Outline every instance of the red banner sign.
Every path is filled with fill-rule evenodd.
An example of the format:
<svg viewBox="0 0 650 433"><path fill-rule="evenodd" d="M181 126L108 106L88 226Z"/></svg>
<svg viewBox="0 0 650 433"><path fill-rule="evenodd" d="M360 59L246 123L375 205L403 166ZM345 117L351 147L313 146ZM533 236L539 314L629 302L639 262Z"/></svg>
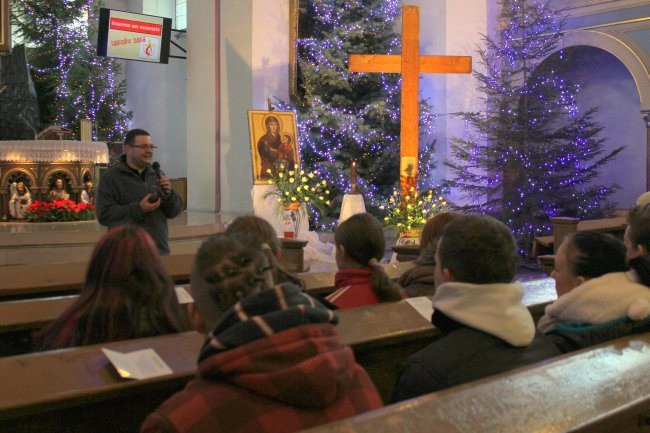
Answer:
<svg viewBox="0 0 650 433"><path fill-rule="evenodd" d="M141 33L160 36L162 32L162 25L151 23L129 20L118 18L110 18L110 28L114 30L120 30Z"/></svg>

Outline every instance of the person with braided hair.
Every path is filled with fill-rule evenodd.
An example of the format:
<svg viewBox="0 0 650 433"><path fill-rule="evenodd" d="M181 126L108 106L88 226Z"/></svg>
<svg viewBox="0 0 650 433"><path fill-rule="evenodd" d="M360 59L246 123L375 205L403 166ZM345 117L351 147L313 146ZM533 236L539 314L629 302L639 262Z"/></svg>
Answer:
<svg viewBox="0 0 650 433"><path fill-rule="evenodd" d="M256 237L263 245L263 249L272 268L273 277L274 283L290 282L303 287L304 283L297 276L290 272L279 263L282 253L282 247L276 232L272 225L266 220L260 217L252 215L243 215L235 218L226 228L225 233L234 235L246 233Z"/></svg>
<svg viewBox="0 0 650 433"><path fill-rule="evenodd" d="M336 262L339 270L335 276L335 291L325 299L341 308L348 308L387 302L397 301L403 299L402 289L390 279L379 263L385 253L385 239L383 229L376 217L367 213L360 213L352 216L343 222L336 228L334 237L336 252Z"/></svg>
<svg viewBox="0 0 650 433"><path fill-rule="evenodd" d="M271 266L255 239L220 233L207 238L197 252L191 275L191 289L196 308L189 313L197 330L209 333L199 355L197 376L180 392L171 397L146 418L141 428L142 433L161 432L205 433L214 432L255 432L268 433L293 432L355 415L382 406L381 399L365 370L356 363L352 349L341 344L334 327L338 320L337 315L290 282L271 287Z"/></svg>

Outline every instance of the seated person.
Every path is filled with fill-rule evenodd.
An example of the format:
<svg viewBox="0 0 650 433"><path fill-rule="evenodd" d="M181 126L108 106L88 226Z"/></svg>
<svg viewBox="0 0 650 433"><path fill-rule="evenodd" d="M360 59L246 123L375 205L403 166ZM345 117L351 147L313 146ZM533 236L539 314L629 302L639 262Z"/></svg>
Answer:
<svg viewBox="0 0 650 433"><path fill-rule="evenodd" d="M379 263L385 252L385 236L382 226L375 217L367 213L360 213L352 216L338 225L334 235L337 267L339 269L335 276L335 291L325 299L341 308L347 308L401 300L403 297L401 288L388 277Z"/></svg>
<svg viewBox="0 0 650 433"><path fill-rule="evenodd" d="M178 303L173 282L167 272L150 235L142 228L131 224L113 227L100 239L93 251L86 275L86 280L78 299L56 320L41 330L35 338L35 349L40 350L49 350L164 334L185 331L191 328L186 308Z"/></svg>
<svg viewBox="0 0 650 433"><path fill-rule="evenodd" d="M52 202L56 200L69 200L69 195L66 191L64 187L64 182L62 178L57 178L55 182L54 188L49 192L48 199L49 202Z"/></svg>
<svg viewBox="0 0 650 433"><path fill-rule="evenodd" d="M15 219L25 219L25 213L30 205L32 204L32 199L31 194L28 189L22 181L11 184L10 189L12 194L9 203L9 212L11 217Z"/></svg>
<svg viewBox="0 0 650 433"><path fill-rule="evenodd" d="M292 432L355 415L382 406L380 397L364 369L357 364L350 348L340 343L334 327L337 316L290 282L271 288L271 270L262 250L244 244L234 236L218 233L205 240L198 251L191 274L191 289L196 308L190 311L196 330L210 333L199 355L198 375L181 391L162 404L144 422L140 432L231 432Z"/></svg>
<svg viewBox="0 0 650 433"><path fill-rule="evenodd" d="M546 307L545 313L538 323L538 329L548 334L563 352L567 352L596 344L633 333L650 330L650 289L636 282L633 274L628 272L625 260L626 251L623 243L611 235L597 232L575 232L563 240L555 255L555 268L551 275L555 280L559 299Z"/></svg>
<svg viewBox="0 0 650 433"><path fill-rule="evenodd" d="M627 216L627 224L624 235L624 241L626 248L626 260L634 272L636 280L646 286L650 286L650 255L648 254L650 250L650 204L642 204L636 206L630 210ZM650 193L644 193L650 195Z"/></svg>
<svg viewBox="0 0 650 433"><path fill-rule="evenodd" d="M529 311L522 303L523 289L520 283L513 283L518 257L514 238L507 226L492 217L480 215L463 215L448 223L443 230L435 256L435 269L436 291L432 299L434 311L431 321L443 334L440 338L407 359L399 374L392 398L395 402L444 389L506 371L558 355L559 351L547 337L536 331L533 319Z"/></svg>
<svg viewBox="0 0 650 433"><path fill-rule="evenodd" d="M435 266L435 254L439 238L445 225L461 214L449 212L442 212L428 219L423 228L420 240L420 255L415 261L415 266L402 274L397 281L409 297L426 296L432 296L435 292L434 270Z"/></svg>
<svg viewBox="0 0 650 433"><path fill-rule="evenodd" d="M262 242L262 249L266 256L272 269L274 285L286 282L290 282L300 287L304 290L305 286L304 282L296 275L289 271L279 263L282 253L282 247L276 232L270 223L266 220L256 216L246 215L235 218L226 228L225 233L236 236L245 234L254 236L258 242ZM310 295L318 300L329 309L335 310L339 308L325 299L325 297L319 294Z"/></svg>
<svg viewBox="0 0 650 433"><path fill-rule="evenodd" d="M304 285L303 281L280 265L278 261L282 254L281 244L275 230L269 222L262 218L250 215L236 217L226 228L225 233L233 235L244 234L248 233L254 235L263 245L262 247L265 252L269 252L267 259L272 267L273 279L275 284L286 282L291 282L302 287Z"/></svg>

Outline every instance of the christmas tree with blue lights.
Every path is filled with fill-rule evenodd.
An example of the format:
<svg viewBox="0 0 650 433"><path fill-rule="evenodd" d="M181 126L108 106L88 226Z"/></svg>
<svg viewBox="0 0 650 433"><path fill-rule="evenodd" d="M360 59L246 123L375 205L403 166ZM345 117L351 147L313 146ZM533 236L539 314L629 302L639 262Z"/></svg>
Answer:
<svg viewBox="0 0 650 433"><path fill-rule="evenodd" d="M331 209L331 215L338 219L338 207L344 193L349 192L351 163L357 161L357 191L363 194L370 209L379 214L379 202L389 196L397 186L399 177L400 91L400 74L354 73L347 71L348 54L400 54L400 36L395 32L396 22L400 17L402 1L397 0L300 0L300 20L305 36L298 39L298 95L293 104L280 104L278 108L297 111L301 158L308 169L317 169L326 177L336 198ZM420 134L432 134L435 116L426 101L420 101ZM427 175L433 164L432 156L433 144L423 146L420 158L420 181L426 189Z"/></svg>
<svg viewBox="0 0 650 433"><path fill-rule="evenodd" d="M93 124L93 140L120 141L127 129L131 113L126 110L126 82L119 79L120 65L115 59L96 56L95 38L98 20L97 13L101 3L95 0L55 0L44 2L40 0L25 0L12 3L12 22L17 34L27 45L27 57L38 97L42 128L51 123L74 130L79 139L80 119L89 119Z"/></svg>
<svg viewBox="0 0 650 433"><path fill-rule="evenodd" d="M581 110L576 99L581 85L567 80L571 50L557 50L562 37L563 19L546 4L533 0L502 0L500 4L500 28L497 38L484 38L485 48L477 51L485 72L473 72L485 101L485 112L463 113L467 127L465 136L452 140L452 159L446 162L454 175L453 183L460 191L465 204L458 207L465 212L477 212L495 216L511 228L517 239L522 254L529 252L534 237L550 234L549 216L563 216L589 219L610 216L615 205L607 199L619 187L597 184L599 168L614 158L624 147L607 152L599 133L602 128L592 119L596 109Z"/></svg>

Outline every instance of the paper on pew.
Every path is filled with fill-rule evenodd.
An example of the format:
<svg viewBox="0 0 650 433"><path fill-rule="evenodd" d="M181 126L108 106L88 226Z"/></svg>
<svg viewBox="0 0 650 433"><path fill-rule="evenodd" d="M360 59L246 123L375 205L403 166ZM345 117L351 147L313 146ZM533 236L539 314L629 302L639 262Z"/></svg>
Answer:
<svg viewBox="0 0 650 433"><path fill-rule="evenodd" d="M119 375L124 378L137 379L144 379L172 374L173 372L160 356L154 350L150 348L127 353L122 353L107 349L102 348L103 353L105 354L116 369Z"/></svg>
<svg viewBox="0 0 650 433"><path fill-rule="evenodd" d="M422 297L406 298L406 302L410 305L421 315L429 322L433 313L433 310L431 298L424 296L420 296Z"/></svg>
<svg viewBox="0 0 650 433"><path fill-rule="evenodd" d="M180 285L177 285L174 287L179 304L182 304L193 303L194 301L193 297L187 291L184 286Z"/></svg>

